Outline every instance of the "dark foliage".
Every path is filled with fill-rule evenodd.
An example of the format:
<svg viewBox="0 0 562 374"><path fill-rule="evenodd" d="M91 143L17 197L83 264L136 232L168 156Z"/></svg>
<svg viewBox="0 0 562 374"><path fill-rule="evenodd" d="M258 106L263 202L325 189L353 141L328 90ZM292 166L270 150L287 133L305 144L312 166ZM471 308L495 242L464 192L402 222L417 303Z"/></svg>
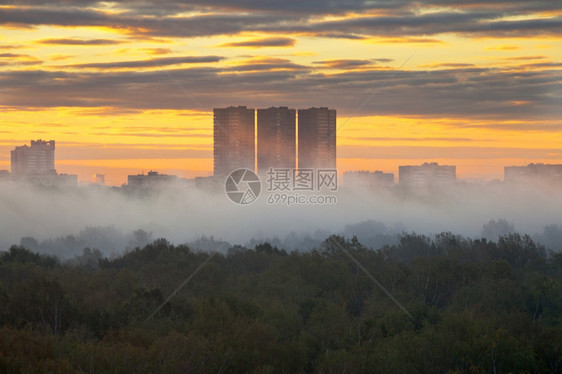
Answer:
<svg viewBox="0 0 562 374"><path fill-rule="evenodd" d="M313 252L288 252L269 243L260 243L253 248L231 247L226 255L195 252L186 246L174 246L162 238L112 259L103 258L99 251L87 249L68 263L15 246L0 255L0 372L13 373L132 373L214 373L221 372L244 373L383 373L562 373L562 256L558 253L549 253L529 237L512 233L499 237L498 241L470 240L444 232L433 239L419 234L404 235L393 245L373 251L354 238L332 236ZM394 301L376 284L383 285Z"/></svg>

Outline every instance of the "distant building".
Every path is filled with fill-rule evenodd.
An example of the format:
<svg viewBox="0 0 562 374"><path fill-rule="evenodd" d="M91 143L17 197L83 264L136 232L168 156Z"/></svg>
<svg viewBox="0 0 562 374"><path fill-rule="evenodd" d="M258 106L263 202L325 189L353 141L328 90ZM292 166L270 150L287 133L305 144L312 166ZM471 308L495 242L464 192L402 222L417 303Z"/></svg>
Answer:
<svg viewBox="0 0 562 374"><path fill-rule="evenodd" d="M425 163L419 166L399 166L399 184L414 187L425 187L435 185L442 185L451 184L456 181L456 166L438 165L438 163Z"/></svg>
<svg viewBox="0 0 562 374"><path fill-rule="evenodd" d="M504 181L509 183L526 182L562 183L562 164L556 164L554 165L550 164L532 163L525 166L508 166L504 167Z"/></svg>
<svg viewBox="0 0 562 374"><path fill-rule="evenodd" d="M381 171L376 171L372 172L368 171L348 171L343 174L343 179L344 187L371 187L392 186L394 183L394 173L385 173Z"/></svg>
<svg viewBox="0 0 562 374"><path fill-rule="evenodd" d="M95 174L94 177L94 184L103 185L105 185L105 175L101 174Z"/></svg>
<svg viewBox="0 0 562 374"><path fill-rule="evenodd" d="M58 174L54 179L54 184L60 186L76 186L78 181L78 179L77 175L71 174L66 174L62 173L64 174Z"/></svg>
<svg viewBox="0 0 562 374"><path fill-rule="evenodd" d="M257 110L257 165L259 174L265 174L269 168L292 169L296 168L296 110L285 107L269 107L271 108Z"/></svg>
<svg viewBox="0 0 562 374"><path fill-rule="evenodd" d="M195 177L195 187L199 189L203 190L207 192L217 193L219 192L224 193L226 177L222 176L210 176L206 177Z"/></svg>
<svg viewBox="0 0 562 374"><path fill-rule="evenodd" d="M10 172L7 170L0 170L0 180L4 180L10 178Z"/></svg>
<svg viewBox="0 0 562 374"><path fill-rule="evenodd" d="M218 108L213 109L214 115L214 125L213 129L214 139L214 175L219 176L225 176L229 174L234 170L240 168L246 168L251 170L255 170L255 109L249 109L245 106L238 107Z"/></svg>
<svg viewBox="0 0 562 374"><path fill-rule="evenodd" d="M73 174L32 174L18 179L23 181L37 185L49 187L66 187L77 186L78 176Z"/></svg>
<svg viewBox="0 0 562 374"><path fill-rule="evenodd" d="M31 140L31 146L24 145L16 147L15 149L11 151L11 173L16 177L35 175L56 175L55 164L54 165L55 158L54 154L55 150L55 140L47 141L39 140L35 141Z"/></svg>
<svg viewBox="0 0 562 374"><path fill-rule="evenodd" d="M139 187L146 188L157 187L176 182L177 180L177 176L173 175L160 174L155 171L151 171L147 174L131 175L128 176L128 186L133 187Z"/></svg>
<svg viewBox="0 0 562 374"><path fill-rule="evenodd" d="M311 168L319 168L336 169L336 111L323 107L298 110L298 169Z"/></svg>

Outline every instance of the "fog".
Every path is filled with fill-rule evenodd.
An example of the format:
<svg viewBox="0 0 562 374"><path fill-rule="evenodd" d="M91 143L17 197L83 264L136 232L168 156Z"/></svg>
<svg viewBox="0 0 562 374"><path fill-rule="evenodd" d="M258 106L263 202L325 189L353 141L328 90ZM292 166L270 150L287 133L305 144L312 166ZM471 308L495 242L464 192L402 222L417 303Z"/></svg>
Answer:
<svg viewBox="0 0 562 374"><path fill-rule="evenodd" d="M318 245L331 234L350 236L356 235L361 242L375 249L398 241L400 235L406 232L430 235L447 232L473 238L497 240L498 236L513 232L526 233L553 250L562 251L562 190L543 186L516 186L495 182L483 185L462 183L453 186L409 190L396 186L392 188L350 189L343 188L328 194L336 196L338 203L327 205L271 205L267 203L268 192L263 190L257 201L249 205L236 205L221 191L214 193L192 186L172 185L154 190L88 186L54 188L7 181L0 183L0 251L8 250L11 245L20 244L32 250L68 258L81 254L84 248L98 249L106 256L114 256L162 237L175 244L187 243L195 249L226 252L229 245L238 244L252 246L266 240L279 247L289 250L308 250Z"/></svg>

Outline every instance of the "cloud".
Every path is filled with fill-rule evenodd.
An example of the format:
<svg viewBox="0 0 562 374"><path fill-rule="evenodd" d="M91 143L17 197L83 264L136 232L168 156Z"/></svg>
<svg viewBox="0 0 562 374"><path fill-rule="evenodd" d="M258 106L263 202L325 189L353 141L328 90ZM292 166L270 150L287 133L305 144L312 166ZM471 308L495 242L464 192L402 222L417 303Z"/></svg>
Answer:
<svg viewBox="0 0 562 374"><path fill-rule="evenodd" d="M485 48L485 50L490 50L495 51L493 50L505 51L518 50L522 49L522 47L517 45L513 45L509 44L511 45L501 45L489 47Z"/></svg>
<svg viewBox="0 0 562 374"><path fill-rule="evenodd" d="M302 31L317 31L322 32L332 30L342 32L353 33L365 36L416 36L433 35L445 33L452 33L467 34L475 36L483 36L487 35L498 37L515 36L560 35L562 27L562 17L556 17L548 19L543 18L520 20L497 20L499 13L479 11L463 13L449 11L443 11L434 13L421 14L412 14L396 16L378 16L356 17L308 24L302 27ZM279 30L274 23L270 30L275 31Z"/></svg>
<svg viewBox="0 0 562 374"><path fill-rule="evenodd" d="M469 138L447 137L391 137L384 137L346 136L345 139L358 140L367 142L390 141L418 142L472 142L476 141L480 142L484 141L479 139L477 140Z"/></svg>
<svg viewBox="0 0 562 374"><path fill-rule="evenodd" d="M183 57L175 57L155 58L147 60L122 61L99 63L89 63L68 65L67 67L76 68L105 69L126 69L130 68L153 67L165 66L183 64L206 63L211 63L221 61L224 57L216 56L185 56Z"/></svg>
<svg viewBox="0 0 562 374"><path fill-rule="evenodd" d="M235 65L222 69L225 72L245 72L268 71L290 70L291 71L308 71L312 69L304 65L296 64L288 59L268 57L257 57L255 58L249 59Z"/></svg>
<svg viewBox="0 0 562 374"><path fill-rule="evenodd" d="M506 57L500 58L501 60L508 61L519 61L534 60L547 59L548 57L544 55L535 55L533 56L524 56Z"/></svg>
<svg viewBox="0 0 562 374"><path fill-rule="evenodd" d="M293 47L296 43L296 39L292 38L284 37L271 37L267 38L264 38L247 40L239 42L235 42L225 43L218 46L220 47L251 47L255 48L270 47Z"/></svg>
<svg viewBox="0 0 562 374"><path fill-rule="evenodd" d="M0 66L6 66L11 65L15 66L20 65L33 65L42 64L42 60L33 56L25 54L5 53L0 53Z"/></svg>
<svg viewBox="0 0 562 374"><path fill-rule="evenodd" d="M527 1L507 0L488 5L475 0L462 3L462 11L452 7L449 1L381 1L355 0L343 2L327 1L304 2L295 0L277 1L240 0L236 1L192 1L187 4L179 1L165 1L155 6L145 2L123 0L119 2L121 13L107 12L99 7L92 7L93 2L84 2L76 0L58 0L46 5L37 1L3 2L30 6L4 8L0 16L0 24L18 24L24 26L50 25L63 26L99 26L116 28L137 37L187 37L237 34L243 32L266 32L282 34L293 33L340 38L390 37L399 39L410 36L410 42L436 41L426 36L448 33L454 33L471 36L520 37L535 37L539 35L562 35L562 16L544 17L546 11L556 15L558 10L553 1L538 1L531 4ZM292 38L263 38L276 39L284 46ZM336 19L324 20L318 15L336 15ZM258 39L257 45L246 45L246 47L261 46ZM429 13L426 9L435 10Z"/></svg>
<svg viewBox="0 0 562 374"><path fill-rule="evenodd" d="M442 67L447 68L449 67L454 68L458 68L471 67L475 66L474 64L470 63L436 63L432 64L423 65L420 67L426 67L437 68Z"/></svg>
<svg viewBox="0 0 562 374"><path fill-rule="evenodd" d="M375 65L373 60L346 59L339 59L337 60L327 60L314 62L317 64L323 65L324 67L334 69L341 69L345 70L350 69L354 69L366 67Z"/></svg>
<svg viewBox="0 0 562 374"><path fill-rule="evenodd" d="M28 55L21 54L7 53L0 53L0 58L16 58L27 57L31 57Z"/></svg>
<svg viewBox="0 0 562 374"><path fill-rule="evenodd" d="M558 66L545 65L538 69L523 65L518 69L512 66L503 69L467 67L409 71L398 71L389 68L377 70L351 70L328 74L286 59L249 59L236 66L221 67L216 66L185 67L167 70L174 79L160 69L142 71L98 71L84 72L33 70L16 70L0 73L0 91L5 107L21 106L27 109L37 107L57 107L116 108L122 110L169 109L201 109L177 85L176 79L208 109L238 104L262 107L280 104L295 107L326 106L337 108L340 115L416 115L442 117L496 118L538 121L558 120L562 115L562 73ZM358 111L359 103L365 100L366 104Z"/></svg>
<svg viewBox="0 0 562 374"><path fill-rule="evenodd" d="M47 39L42 39L35 42L39 44L50 45L74 45L81 46L104 45L111 45L120 44L124 42L122 41L110 39L89 39L67 38L49 38Z"/></svg>
<svg viewBox="0 0 562 374"><path fill-rule="evenodd" d="M52 54L54 55L49 55L49 60L56 61L60 61L69 59L75 57L74 55L68 55L56 54Z"/></svg>
<svg viewBox="0 0 562 374"><path fill-rule="evenodd" d="M522 149L513 147L475 146L448 146L438 147L418 145L408 146L383 146L379 145L373 146L368 146L354 145L352 146L342 145L338 147L338 157L345 158L399 159L418 159L427 161L434 159L448 159L452 160L459 159L516 159L521 158ZM532 159L559 159L560 149L529 148L525 148L525 157Z"/></svg>
<svg viewBox="0 0 562 374"><path fill-rule="evenodd" d="M162 55L169 54L173 52L172 49L166 48L153 48L149 49L144 49L142 50L150 55Z"/></svg>
<svg viewBox="0 0 562 374"><path fill-rule="evenodd" d="M0 45L0 50L4 50L19 49L23 47L20 45Z"/></svg>

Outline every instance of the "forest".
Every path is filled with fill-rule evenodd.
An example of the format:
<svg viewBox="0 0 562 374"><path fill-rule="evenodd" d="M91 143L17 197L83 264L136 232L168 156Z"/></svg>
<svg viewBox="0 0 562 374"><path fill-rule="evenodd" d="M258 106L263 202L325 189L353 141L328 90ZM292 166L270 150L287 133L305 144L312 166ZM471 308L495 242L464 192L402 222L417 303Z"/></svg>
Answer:
<svg viewBox="0 0 562 374"><path fill-rule="evenodd" d="M330 236L313 251L287 251L266 242L251 247L233 246L223 253L200 251L162 239L108 259L95 249L86 248L81 255L65 261L15 245L0 254L0 373L562 373L562 253L552 251L525 235L511 233L495 240L471 239L445 232L431 237L405 232L396 244L374 249L366 247L356 237Z"/></svg>

